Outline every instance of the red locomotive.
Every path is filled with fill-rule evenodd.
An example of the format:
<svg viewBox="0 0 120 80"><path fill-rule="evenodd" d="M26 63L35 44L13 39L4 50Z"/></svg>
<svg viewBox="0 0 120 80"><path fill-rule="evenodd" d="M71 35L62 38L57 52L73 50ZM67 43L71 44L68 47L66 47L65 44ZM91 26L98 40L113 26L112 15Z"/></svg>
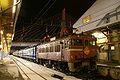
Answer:
<svg viewBox="0 0 120 80"><path fill-rule="evenodd" d="M86 69L87 70L95 69L96 66L97 52L96 38L92 36L84 35L69 35L69 36L59 39L52 41L37 45L33 47L29 48L14 52L13 55L18 56L22 58L34 61L36 61L41 64L45 66L61 70L66 70L72 72L74 72L84 70Z"/></svg>
<svg viewBox="0 0 120 80"><path fill-rule="evenodd" d="M94 69L96 65L97 53L97 51L96 38L92 36L84 35L70 35L70 36L60 39L45 43L38 45L36 49L37 50L36 53L36 57L37 61L43 65L47 65L46 66L55 68L65 70L69 70L71 72L79 71L81 69Z"/></svg>

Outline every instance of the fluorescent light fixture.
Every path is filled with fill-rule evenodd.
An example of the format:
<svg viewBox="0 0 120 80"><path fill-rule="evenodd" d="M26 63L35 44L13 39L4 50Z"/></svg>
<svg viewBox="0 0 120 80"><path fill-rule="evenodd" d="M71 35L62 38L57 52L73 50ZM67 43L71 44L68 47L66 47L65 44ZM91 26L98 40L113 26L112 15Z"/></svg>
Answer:
<svg viewBox="0 0 120 80"><path fill-rule="evenodd" d="M0 45L0 48L2 48L2 45Z"/></svg>
<svg viewBox="0 0 120 80"><path fill-rule="evenodd" d="M0 33L3 34L3 31L1 29Z"/></svg>

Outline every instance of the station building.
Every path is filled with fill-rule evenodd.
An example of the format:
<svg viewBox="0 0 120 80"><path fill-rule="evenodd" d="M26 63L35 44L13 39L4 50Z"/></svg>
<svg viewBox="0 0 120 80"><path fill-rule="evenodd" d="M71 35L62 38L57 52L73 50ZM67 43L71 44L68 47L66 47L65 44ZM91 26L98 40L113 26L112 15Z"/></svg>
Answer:
<svg viewBox="0 0 120 80"><path fill-rule="evenodd" d="M97 39L97 44L99 48L98 49L98 60L102 62L109 62L120 63L120 0L96 0L96 2L83 14L73 26L73 28L76 28L76 31L74 31L78 34L82 33L94 35Z"/></svg>

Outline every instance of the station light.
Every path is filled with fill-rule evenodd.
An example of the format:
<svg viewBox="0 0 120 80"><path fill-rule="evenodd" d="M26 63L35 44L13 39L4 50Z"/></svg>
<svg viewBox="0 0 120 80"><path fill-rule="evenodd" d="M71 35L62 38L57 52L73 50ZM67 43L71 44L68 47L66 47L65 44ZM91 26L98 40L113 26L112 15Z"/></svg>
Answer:
<svg viewBox="0 0 120 80"><path fill-rule="evenodd" d="M3 31L1 29L0 33L3 34Z"/></svg>
<svg viewBox="0 0 120 80"><path fill-rule="evenodd" d="M7 33L6 36L11 37L13 35L11 33Z"/></svg>
<svg viewBox="0 0 120 80"><path fill-rule="evenodd" d="M86 16L82 19L82 23L85 24L90 22L91 20L91 16L89 15L87 16Z"/></svg>
<svg viewBox="0 0 120 80"><path fill-rule="evenodd" d="M0 48L2 48L2 45L0 45Z"/></svg>
<svg viewBox="0 0 120 80"><path fill-rule="evenodd" d="M4 42L6 42L5 39Z"/></svg>

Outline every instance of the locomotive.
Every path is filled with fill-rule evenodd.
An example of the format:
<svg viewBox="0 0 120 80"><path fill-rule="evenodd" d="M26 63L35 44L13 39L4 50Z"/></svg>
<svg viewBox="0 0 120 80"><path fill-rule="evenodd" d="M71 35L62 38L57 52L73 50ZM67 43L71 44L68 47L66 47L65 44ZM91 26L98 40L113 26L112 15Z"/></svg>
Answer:
<svg viewBox="0 0 120 80"><path fill-rule="evenodd" d="M96 38L93 36L89 35L73 34L75 35L70 35L66 37L59 39L44 43L39 44L30 48L29 48L14 52L13 55L21 57L27 59L32 60L42 65L56 69L62 70L66 70L71 72L75 72L86 69L88 70L92 70L96 68L97 51Z"/></svg>

